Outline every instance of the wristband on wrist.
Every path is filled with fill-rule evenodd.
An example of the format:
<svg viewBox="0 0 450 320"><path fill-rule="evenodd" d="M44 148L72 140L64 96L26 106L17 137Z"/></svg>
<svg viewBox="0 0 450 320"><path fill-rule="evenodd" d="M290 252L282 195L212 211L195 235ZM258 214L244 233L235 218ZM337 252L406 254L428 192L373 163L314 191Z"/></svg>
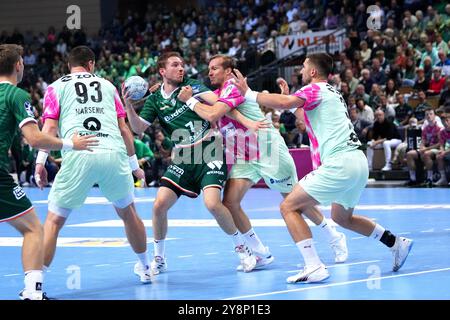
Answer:
<svg viewBox="0 0 450 320"><path fill-rule="evenodd" d="M186 101L186 105L193 111L194 111L194 107L198 102L199 104L199 100L195 99L197 98L192 97L190 98Z"/></svg>
<svg viewBox="0 0 450 320"><path fill-rule="evenodd" d="M48 155L48 153L43 151L39 151L36 158L36 164L40 164L45 165Z"/></svg>
<svg viewBox="0 0 450 320"><path fill-rule="evenodd" d="M136 154L133 154L135 155L129 157L129 164L131 168L132 171L134 171L138 169L139 169L139 165L138 160Z"/></svg>
<svg viewBox="0 0 450 320"><path fill-rule="evenodd" d="M60 150L72 150L73 148L73 141L70 139L62 139L62 149Z"/></svg>
<svg viewBox="0 0 450 320"><path fill-rule="evenodd" d="M257 97L258 93L257 91L253 91L249 88L246 92L245 95L245 99L250 102L257 102Z"/></svg>

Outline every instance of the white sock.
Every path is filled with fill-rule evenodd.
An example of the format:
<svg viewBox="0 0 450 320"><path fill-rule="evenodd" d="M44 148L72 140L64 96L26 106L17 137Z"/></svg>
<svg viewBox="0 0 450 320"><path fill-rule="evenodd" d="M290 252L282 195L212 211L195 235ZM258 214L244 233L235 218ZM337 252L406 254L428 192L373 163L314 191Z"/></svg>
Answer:
<svg viewBox="0 0 450 320"><path fill-rule="evenodd" d="M137 253L137 255L140 261L143 266L150 266L150 259L147 251L146 251L142 253Z"/></svg>
<svg viewBox="0 0 450 320"><path fill-rule="evenodd" d="M431 170L427 170L427 178L428 180L432 180L433 176L433 171Z"/></svg>
<svg viewBox="0 0 450 320"><path fill-rule="evenodd" d="M441 180L447 181L446 177L446 173L445 170L439 170L440 176L440 180L443 179Z"/></svg>
<svg viewBox="0 0 450 320"><path fill-rule="evenodd" d="M324 232L329 242L339 237L339 233L337 232L335 227L331 226L331 225L325 217L324 217L322 221L318 226L320 229L320 230Z"/></svg>
<svg viewBox="0 0 450 320"><path fill-rule="evenodd" d="M243 236L246 242L252 250L257 252L264 253L266 250L264 246L259 238L252 228L247 232L245 234L244 232Z"/></svg>
<svg viewBox="0 0 450 320"><path fill-rule="evenodd" d="M309 238L296 243L296 245L299 249L303 257L305 262L305 266L316 266L321 264L322 263L316 251L315 247L313 243L313 239Z"/></svg>
<svg viewBox="0 0 450 320"><path fill-rule="evenodd" d="M240 231L237 231L233 234L229 236L231 237L235 247L237 247L243 244L244 244L243 238L242 238L240 233L238 232Z"/></svg>
<svg viewBox="0 0 450 320"><path fill-rule="evenodd" d="M165 239L160 239L162 240L154 240L154 256L166 257L165 256Z"/></svg>
<svg viewBox="0 0 450 320"><path fill-rule="evenodd" d="M374 239L376 240L380 240L380 239L384 233L385 232L385 228L384 228L378 224L377 223L372 233L369 237Z"/></svg>
<svg viewBox="0 0 450 320"><path fill-rule="evenodd" d="M416 181L416 171L414 170L409 170L409 173L411 181Z"/></svg>
<svg viewBox="0 0 450 320"><path fill-rule="evenodd" d="M42 291L43 277L43 271L41 270L29 270L25 272L24 285L25 283L25 290L30 291L28 292Z"/></svg>

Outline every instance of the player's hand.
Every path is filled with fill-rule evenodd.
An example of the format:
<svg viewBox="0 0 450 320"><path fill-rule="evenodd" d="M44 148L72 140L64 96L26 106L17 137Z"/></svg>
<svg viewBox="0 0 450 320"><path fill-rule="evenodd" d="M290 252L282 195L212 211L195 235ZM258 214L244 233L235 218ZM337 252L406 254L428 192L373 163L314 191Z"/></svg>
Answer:
<svg viewBox="0 0 450 320"><path fill-rule="evenodd" d="M129 96L129 95L128 91L125 89L124 82L121 87L122 97L123 100L125 105L124 104L125 109L133 108L137 108L143 105L148 97L148 96L142 98L138 100L132 100ZM154 86L159 85L157 86L161 85L158 83ZM156 87L155 91L157 89ZM150 91L151 87L149 90Z"/></svg>
<svg viewBox="0 0 450 320"><path fill-rule="evenodd" d="M47 170L46 170L44 165L39 163L37 163L35 168L35 172L34 175L37 186L42 190L44 189L42 188L48 185L48 179Z"/></svg>
<svg viewBox="0 0 450 320"><path fill-rule="evenodd" d="M243 97L249 88L248 84L247 83L247 78L243 76L241 72L237 69L233 69L233 82Z"/></svg>
<svg viewBox="0 0 450 320"><path fill-rule="evenodd" d="M248 125L247 123L247 127L250 131L254 132L258 132L256 131L263 129L271 128L272 124L268 119L263 119L265 120L255 121L249 121Z"/></svg>
<svg viewBox="0 0 450 320"><path fill-rule="evenodd" d="M155 92L160 88L161 84L161 82L158 82L156 83L149 88L148 90L151 94Z"/></svg>
<svg viewBox="0 0 450 320"><path fill-rule="evenodd" d="M143 169L139 168L137 169L132 172L135 177L140 180L144 180L145 182L145 173Z"/></svg>
<svg viewBox="0 0 450 320"><path fill-rule="evenodd" d="M85 150L93 152L92 147L97 146L99 141L94 135L86 135L80 136L77 131L75 131L72 137L73 146L73 150Z"/></svg>
<svg viewBox="0 0 450 320"><path fill-rule="evenodd" d="M178 95L178 100L185 102L191 98L193 94L193 91L191 86L183 86Z"/></svg>
<svg viewBox="0 0 450 320"><path fill-rule="evenodd" d="M285 95L289 95L289 86L287 82L284 78L280 77L278 78L277 78L276 82L279 87L281 91L281 94Z"/></svg>

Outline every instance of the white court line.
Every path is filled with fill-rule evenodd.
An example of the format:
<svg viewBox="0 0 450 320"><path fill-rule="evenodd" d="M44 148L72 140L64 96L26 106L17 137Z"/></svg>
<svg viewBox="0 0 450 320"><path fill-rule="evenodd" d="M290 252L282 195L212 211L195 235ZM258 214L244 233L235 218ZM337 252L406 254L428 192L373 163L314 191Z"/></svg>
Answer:
<svg viewBox="0 0 450 320"><path fill-rule="evenodd" d="M447 231L450 231L450 228L446 229L443 230Z"/></svg>
<svg viewBox="0 0 450 320"><path fill-rule="evenodd" d="M3 276L7 277L14 276L18 276L21 274L7 274Z"/></svg>
<svg viewBox="0 0 450 320"><path fill-rule="evenodd" d="M370 260L368 261L364 261L352 263L337 264L333 265L325 266L328 268L326 269L332 268L348 266L364 264L373 263L381 261L382 260ZM299 270L295 270L287 271L287 273L295 273L300 272L300 268Z"/></svg>
<svg viewBox="0 0 450 320"><path fill-rule="evenodd" d="M430 229L426 230L420 231L420 233L430 233L434 232L434 229Z"/></svg>
<svg viewBox="0 0 450 320"><path fill-rule="evenodd" d="M385 204L383 205L357 205L355 208L356 211L363 210L392 211L395 210L411 210L418 209L425 210L446 209L450 209L450 204ZM272 206L274 207L259 208L246 210L246 212L273 212L271 211L279 212L279 206ZM327 211L331 210L331 206L318 206L322 210L327 210Z"/></svg>
<svg viewBox="0 0 450 320"><path fill-rule="evenodd" d="M357 280L341 282L329 284L296 289L278 291L249 295L232 297L223 299L221 300L231 300L248 298L252 298L264 296L280 294L294 292L299 292L303 291L319 289L331 287L342 286L350 284L359 283L370 281L403 277L437 272L450 271L450 267L447 268L437 269L408 273L382 277L361 279Z"/></svg>
<svg viewBox="0 0 450 320"><path fill-rule="evenodd" d="M111 264L96 264L98 265L94 265L94 267L98 267L111 266Z"/></svg>
<svg viewBox="0 0 450 320"><path fill-rule="evenodd" d="M181 256L178 256L178 258L189 258L194 256L192 255L185 255Z"/></svg>
<svg viewBox="0 0 450 320"><path fill-rule="evenodd" d="M369 238L365 236L361 236L359 237L354 237L350 239L355 240L367 238Z"/></svg>
<svg viewBox="0 0 450 320"><path fill-rule="evenodd" d="M396 234L400 235L404 235L411 234L411 232L403 232L399 233Z"/></svg>
<svg viewBox="0 0 450 320"><path fill-rule="evenodd" d="M135 261L129 261L125 262L122 263L126 264L133 264L137 262Z"/></svg>
<svg viewBox="0 0 450 320"><path fill-rule="evenodd" d="M283 245L280 245L280 247L290 247L294 245L292 244L287 244Z"/></svg>
<svg viewBox="0 0 450 320"><path fill-rule="evenodd" d="M212 252L208 253L205 253L205 255L215 255L220 253L218 252Z"/></svg>

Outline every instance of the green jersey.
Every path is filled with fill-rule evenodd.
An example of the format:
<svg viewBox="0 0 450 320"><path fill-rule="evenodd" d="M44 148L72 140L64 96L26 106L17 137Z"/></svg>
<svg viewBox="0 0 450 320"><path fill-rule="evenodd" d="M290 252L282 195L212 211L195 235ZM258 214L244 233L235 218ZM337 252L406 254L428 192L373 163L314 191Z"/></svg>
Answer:
<svg viewBox="0 0 450 320"><path fill-rule="evenodd" d="M185 79L173 92L168 95L164 92L163 87L148 98L139 116L150 126L157 117L161 125L166 136L170 138L176 146L183 147L188 147L206 139L210 128L210 123L200 117L183 102L177 99L177 97L182 87L190 85L193 90L193 96L195 97L207 92L211 92L211 90L197 80L189 79Z"/></svg>
<svg viewBox="0 0 450 320"><path fill-rule="evenodd" d="M18 130L20 128L27 123L31 121L36 122L34 118L33 108L31 104L31 100L29 94L25 91L15 86L8 82L1 82L0 85L0 170L9 172L9 166L8 151L11 146L12 141Z"/></svg>
<svg viewBox="0 0 450 320"><path fill-rule="evenodd" d="M58 120L59 134L60 138L70 138L76 130L81 135L95 135L99 141L99 145L92 148L94 153L126 152L125 145L118 124L118 118L125 118L126 116L120 97L115 87L107 80L87 72L79 72L66 75L51 84L48 88L44 97L44 112L43 117L44 121L48 119ZM62 151L63 158L66 153L71 151ZM90 153L90 151L80 151L86 153Z"/></svg>

